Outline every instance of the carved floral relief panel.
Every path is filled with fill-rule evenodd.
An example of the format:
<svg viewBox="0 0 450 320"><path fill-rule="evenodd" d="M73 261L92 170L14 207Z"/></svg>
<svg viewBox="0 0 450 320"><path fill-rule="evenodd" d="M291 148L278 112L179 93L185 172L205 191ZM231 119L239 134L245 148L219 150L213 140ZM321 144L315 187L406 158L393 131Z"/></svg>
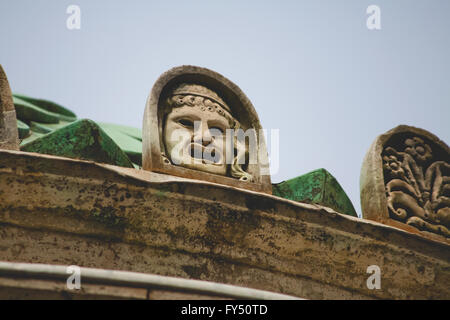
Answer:
<svg viewBox="0 0 450 320"><path fill-rule="evenodd" d="M448 159L442 151L438 150L438 147L423 137L412 135L408 138L403 137L401 144L390 144L383 149L383 167L389 213L392 218L406 223L419 229L437 233L450 238L450 166Z"/></svg>

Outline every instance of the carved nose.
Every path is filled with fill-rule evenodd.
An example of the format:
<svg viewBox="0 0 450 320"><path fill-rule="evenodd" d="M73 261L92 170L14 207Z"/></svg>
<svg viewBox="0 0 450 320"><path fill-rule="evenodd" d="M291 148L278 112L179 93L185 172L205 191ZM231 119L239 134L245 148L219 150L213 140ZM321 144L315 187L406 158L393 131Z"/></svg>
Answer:
<svg viewBox="0 0 450 320"><path fill-rule="evenodd" d="M197 128L197 129L194 134L193 141L194 139L194 142L201 144L204 146L205 146L209 145L212 139L209 129L207 125L202 125L201 127Z"/></svg>
<svg viewBox="0 0 450 320"><path fill-rule="evenodd" d="M211 132L210 134L209 127L206 125L204 125L203 128L204 128L203 133L203 142L205 142L209 143L212 139Z"/></svg>

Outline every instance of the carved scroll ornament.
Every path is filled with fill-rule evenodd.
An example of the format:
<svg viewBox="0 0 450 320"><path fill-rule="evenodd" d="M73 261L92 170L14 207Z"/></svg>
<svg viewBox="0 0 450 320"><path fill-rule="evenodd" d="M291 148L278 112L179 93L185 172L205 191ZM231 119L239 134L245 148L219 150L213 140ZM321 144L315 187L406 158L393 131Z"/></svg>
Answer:
<svg viewBox="0 0 450 320"><path fill-rule="evenodd" d="M450 165L447 161L437 160L433 157L433 149L419 137L415 136L404 140L404 148L399 152L393 147L385 147L383 154L383 167L385 176L387 199L390 216L395 219L424 230L450 237Z"/></svg>
<svg viewBox="0 0 450 320"><path fill-rule="evenodd" d="M445 143L431 133L422 129L409 126L401 125L381 135L376 139L367 153L362 166L360 184L362 214L364 218L374 220L437 240L450 241L450 149Z"/></svg>

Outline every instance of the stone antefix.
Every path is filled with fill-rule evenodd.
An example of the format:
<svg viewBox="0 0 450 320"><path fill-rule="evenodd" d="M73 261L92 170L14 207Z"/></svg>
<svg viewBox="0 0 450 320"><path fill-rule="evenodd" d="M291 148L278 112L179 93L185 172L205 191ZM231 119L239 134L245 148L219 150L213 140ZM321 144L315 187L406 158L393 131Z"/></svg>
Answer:
<svg viewBox="0 0 450 320"><path fill-rule="evenodd" d="M19 142L16 118L16 113L13 102L12 94L5 72L0 64L0 149L19 150Z"/></svg>
<svg viewBox="0 0 450 320"><path fill-rule="evenodd" d="M266 148L261 126L254 108L249 100L237 86L219 74L208 69L192 66L180 66L172 69L162 75L154 85L146 105L143 127L143 169L153 171L229 185L267 193L271 193L271 187Z"/></svg>
<svg viewBox="0 0 450 320"><path fill-rule="evenodd" d="M363 217L378 221L415 232L419 230L450 238L450 151L448 146L432 134L424 130L403 125L391 130L377 138L366 155L361 173L361 202L363 213Z"/></svg>

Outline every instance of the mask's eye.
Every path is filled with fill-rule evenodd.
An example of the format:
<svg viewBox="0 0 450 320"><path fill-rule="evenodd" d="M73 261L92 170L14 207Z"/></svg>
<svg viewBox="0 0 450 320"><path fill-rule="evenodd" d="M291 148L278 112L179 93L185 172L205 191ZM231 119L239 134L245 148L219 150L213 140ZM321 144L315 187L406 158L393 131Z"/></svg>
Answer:
<svg viewBox="0 0 450 320"><path fill-rule="evenodd" d="M181 119L177 121L179 122L177 123L179 123L184 126L188 128L193 128L194 126L193 122L191 120L187 119Z"/></svg>
<svg viewBox="0 0 450 320"><path fill-rule="evenodd" d="M211 134L216 135L223 135L224 133L222 129L218 127L210 127L210 130Z"/></svg>

